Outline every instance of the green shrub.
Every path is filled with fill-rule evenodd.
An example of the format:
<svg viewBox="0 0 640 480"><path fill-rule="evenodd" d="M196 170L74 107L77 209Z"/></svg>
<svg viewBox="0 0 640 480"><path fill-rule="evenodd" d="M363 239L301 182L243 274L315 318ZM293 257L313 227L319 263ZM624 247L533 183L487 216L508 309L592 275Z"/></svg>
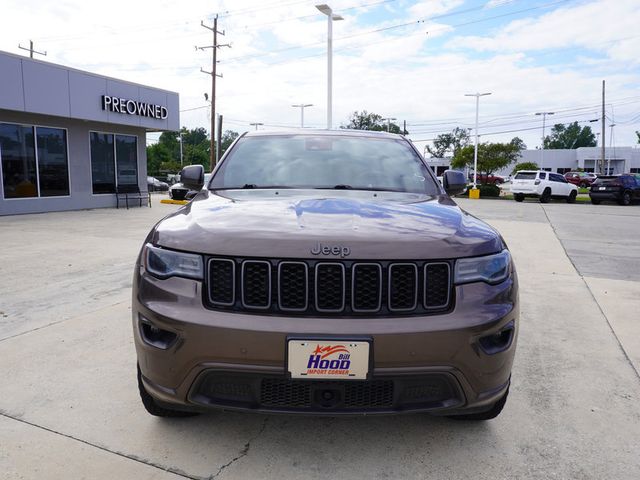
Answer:
<svg viewBox="0 0 640 480"><path fill-rule="evenodd" d="M491 184L481 184L477 186L480 191L480 197L499 197L500 195L500 189L498 186Z"/></svg>

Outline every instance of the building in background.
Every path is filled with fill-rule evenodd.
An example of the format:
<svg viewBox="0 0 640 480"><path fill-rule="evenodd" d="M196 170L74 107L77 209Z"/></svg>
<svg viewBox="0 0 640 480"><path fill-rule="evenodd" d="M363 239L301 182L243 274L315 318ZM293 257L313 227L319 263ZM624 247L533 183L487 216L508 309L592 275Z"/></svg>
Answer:
<svg viewBox="0 0 640 480"><path fill-rule="evenodd" d="M116 191L119 187L136 185L142 190L147 190L146 151L146 132L179 131L179 97L177 93L102 76L0 51L0 215L111 207L116 205Z"/></svg>
<svg viewBox="0 0 640 480"><path fill-rule="evenodd" d="M543 169L549 171L562 174L579 169L589 172L596 172L597 162L601 157L602 153L601 147L582 147L577 149L548 149L544 151L544 162ZM640 173L640 148L628 147L619 147L611 148L607 147L605 151L605 173L612 175L624 173ZM426 160L439 177L450 166L451 158L427 158ZM541 153L539 149L521 151L521 157L517 162L533 162L541 166ZM511 174L515 164L495 173L505 177Z"/></svg>

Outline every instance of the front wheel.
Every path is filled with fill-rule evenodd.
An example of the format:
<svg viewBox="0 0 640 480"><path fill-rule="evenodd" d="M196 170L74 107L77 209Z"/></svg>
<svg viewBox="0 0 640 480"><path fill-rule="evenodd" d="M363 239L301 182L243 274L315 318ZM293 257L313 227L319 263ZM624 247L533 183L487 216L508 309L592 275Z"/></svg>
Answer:
<svg viewBox="0 0 640 480"><path fill-rule="evenodd" d="M576 202L577 192L574 190L570 192L570 193L566 200L568 202L566 203L572 204Z"/></svg>
<svg viewBox="0 0 640 480"><path fill-rule="evenodd" d="M547 203L550 201L551 197L551 189L549 188L545 188L545 189L540 197L540 203Z"/></svg>
<svg viewBox="0 0 640 480"><path fill-rule="evenodd" d="M578 185L582 188L587 188L589 185L587 183L583 182Z"/></svg>
<svg viewBox="0 0 640 480"><path fill-rule="evenodd" d="M631 194L629 191L625 191L622 196L618 202L621 205L626 206L630 205L631 201Z"/></svg>
<svg viewBox="0 0 640 480"><path fill-rule="evenodd" d="M517 202L523 202L524 198L524 194L520 194L516 193L515 195L514 193L514 200Z"/></svg>
<svg viewBox="0 0 640 480"><path fill-rule="evenodd" d="M506 403L509 391L508 387L507 390L503 396L488 410L484 412L468 414L456 415L452 415L448 417L457 420L480 421L494 419L500 414L504 407Z"/></svg>

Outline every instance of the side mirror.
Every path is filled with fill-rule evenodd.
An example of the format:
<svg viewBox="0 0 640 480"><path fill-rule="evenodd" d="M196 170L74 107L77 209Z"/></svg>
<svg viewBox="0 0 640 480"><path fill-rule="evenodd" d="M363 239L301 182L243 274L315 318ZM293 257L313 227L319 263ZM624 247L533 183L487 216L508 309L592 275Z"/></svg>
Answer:
<svg viewBox="0 0 640 480"><path fill-rule="evenodd" d="M448 195L456 195L462 193L466 190L467 184L466 179L464 173L459 171L453 170L446 170L443 175L443 179L442 183L445 190Z"/></svg>
<svg viewBox="0 0 640 480"><path fill-rule="evenodd" d="M191 190L198 191L202 189L204 182L204 169L202 165L190 165L183 168L180 173L180 177L182 184Z"/></svg>

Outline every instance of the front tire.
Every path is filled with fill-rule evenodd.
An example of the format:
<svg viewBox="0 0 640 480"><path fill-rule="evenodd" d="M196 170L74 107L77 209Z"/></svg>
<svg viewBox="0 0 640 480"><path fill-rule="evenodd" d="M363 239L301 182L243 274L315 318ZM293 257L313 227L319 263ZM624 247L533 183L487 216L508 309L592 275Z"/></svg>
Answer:
<svg viewBox="0 0 640 480"><path fill-rule="evenodd" d="M492 406L490 410L484 412L468 414L456 415L452 415L448 417L456 420L475 421L481 421L490 420L496 418L500 414L504 407L506 403L509 391L509 387L503 396Z"/></svg>
<svg viewBox="0 0 640 480"><path fill-rule="evenodd" d="M524 194L521 194L518 193L514 194L514 200L517 202L523 202L524 198Z"/></svg>
<svg viewBox="0 0 640 480"><path fill-rule="evenodd" d="M568 202L566 203L572 204L576 202L577 192L574 190L570 192L570 193L566 200Z"/></svg>
<svg viewBox="0 0 640 480"><path fill-rule="evenodd" d="M139 392L143 405L148 413L154 416L161 417L170 418L189 417L197 415L199 414L195 412L190 412L168 409L158 405L154 399L146 390L142 381L142 377L140 369L138 364L137 369L137 376Z"/></svg>
<svg viewBox="0 0 640 480"><path fill-rule="evenodd" d="M549 203L549 202L551 198L551 189L549 188L545 188L545 189L540 197L540 203Z"/></svg>

